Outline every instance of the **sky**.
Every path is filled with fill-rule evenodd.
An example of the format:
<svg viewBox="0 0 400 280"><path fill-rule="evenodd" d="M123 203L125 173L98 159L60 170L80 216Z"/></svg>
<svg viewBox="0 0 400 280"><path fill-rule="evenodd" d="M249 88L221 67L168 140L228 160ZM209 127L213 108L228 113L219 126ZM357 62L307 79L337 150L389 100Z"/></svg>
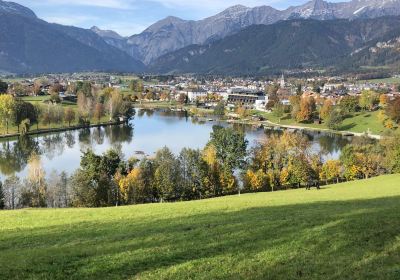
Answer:
<svg viewBox="0 0 400 280"><path fill-rule="evenodd" d="M67 25L72 25L85 28L89 28L95 25L102 29L113 30L124 36L130 36L141 32L155 22L169 16L174 16L189 20L199 20L216 14L233 5L240 4L250 7L265 5L269 5L278 9L284 9L290 6L302 4L308 0L12 0L31 9L41 18L49 22ZM341 0L331 0L328 2L338 2Z"/></svg>

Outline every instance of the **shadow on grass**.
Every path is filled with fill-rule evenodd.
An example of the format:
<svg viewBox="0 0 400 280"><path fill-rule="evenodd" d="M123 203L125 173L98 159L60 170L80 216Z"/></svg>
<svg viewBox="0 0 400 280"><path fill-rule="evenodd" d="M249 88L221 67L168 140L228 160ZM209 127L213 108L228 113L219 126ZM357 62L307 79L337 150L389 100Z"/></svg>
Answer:
<svg viewBox="0 0 400 280"><path fill-rule="evenodd" d="M69 225L6 231L1 232L0 241L0 279L39 279L124 279L128 278L175 279L191 279L195 278L210 279L335 279L399 279L400 273L400 197L338 202L320 202L308 204L250 208L239 211L211 211L201 214L183 214L176 218L163 218L148 220L129 218L111 222L95 222L77 223Z"/></svg>
<svg viewBox="0 0 400 280"><path fill-rule="evenodd" d="M356 125L355 123L351 123L349 124L340 126L339 130L350 130L356 126Z"/></svg>

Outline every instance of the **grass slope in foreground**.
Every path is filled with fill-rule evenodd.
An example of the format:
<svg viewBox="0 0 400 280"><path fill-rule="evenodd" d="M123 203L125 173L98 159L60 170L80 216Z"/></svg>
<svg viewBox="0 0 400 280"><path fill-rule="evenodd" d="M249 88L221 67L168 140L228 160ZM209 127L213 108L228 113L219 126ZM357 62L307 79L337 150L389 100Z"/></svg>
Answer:
<svg viewBox="0 0 400 280"><path fill-rule="evenodd" d="M400 175L393 175L327 187L319 191L296 190L272 193L249 194L192 202L98 209L33 210L1 212L0 251L0 279L187 279L341 279L400 279Z"/></svg>

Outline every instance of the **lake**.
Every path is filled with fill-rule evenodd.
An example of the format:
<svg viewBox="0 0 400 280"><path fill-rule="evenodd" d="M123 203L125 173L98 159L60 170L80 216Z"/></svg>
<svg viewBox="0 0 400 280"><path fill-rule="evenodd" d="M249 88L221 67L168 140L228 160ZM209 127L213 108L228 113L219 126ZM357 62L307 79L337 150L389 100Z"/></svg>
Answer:
<svg viewBox="0 0 400 280"><path fill-rule="evenodd" d="M52 134L24 137L19 140L0 140L0 180L4 181L5 177L14 174L24 178L26 172L27 160L31 154L35 152L39 154L47 175L54 171L60 172L64 171L71 175L79 166L82 152L90 148L100 154L113 147L120 149L127 159L133 156L140 157L143 153L150 156L165 145L177 154L185 147L197 149L203 148L208 141L213 125L219 125L226 126L231 125L224 122L203 120L190 117L184 112L172 112L168 110L158 109L160 110L138 110L136 115L128 124L97 128L83 129ZM338 158L341 150L352 139L332 134L313 132L303 132L312 142L313 150L325 152L325 158ZM234 125L235 129L244 131L251 147L257 140L277 132L245 125Z"/></svg>

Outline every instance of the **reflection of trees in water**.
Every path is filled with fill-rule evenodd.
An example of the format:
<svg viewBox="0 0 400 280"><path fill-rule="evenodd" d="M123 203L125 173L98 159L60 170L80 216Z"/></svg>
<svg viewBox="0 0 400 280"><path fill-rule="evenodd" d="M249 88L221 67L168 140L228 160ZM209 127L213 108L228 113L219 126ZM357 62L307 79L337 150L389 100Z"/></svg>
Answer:
<svg viewBox="0 0 400 280"><path fill-rule="evenodd" d="M300 131L300 132L308 141L313 142L315 140L316 134L313 133L308 131Z"/></svg>
<svg viewBox="0 0 400 280"><path fill-rule="evenodd" d="M345 137L342 137L338 135L332 134L322 134L315 140L317 140L320 147L322 153L325 154L331 154L339 152L343 147L350 143Z"/></svg>
<svg viewBox="0 0 400 280"><path fill-rule="evenodd" d="M161 110L157 110L157 115L163 117L168 117L173 116L172 111L168 109L159 109Z"/></svg>
<svg viewBox="0 0 400 280"><path fill-rule="evenodd" d="M89 149L92 149L93 145L92 144L91 130L89 128L85 128L78 131L78 138L80 146L81 151L85 151Z"/></svg>
<svg viewBox="0 0 400 280"><path fill-rule="evenodd" d="M141 108L143 109L138 109L137 114L137 116L141 118L142 117L146 115L147 117L151 117L156 113L161 116L173 116L174 111L173 113L170 109L153 109Z"/></svg>
<svg viewBox="0 0 400 280"><path fill-rule="evenodd" d="M283 131L281 130L265 130L265 135L270 136L281 136L283 133Z"/></svg>
<svg viewBox="0 0 400 280"><path fill-rule="evenodd" d="M153 116L154 112L154 110L152 109L145 109L141 108L143 109L139 109L137 113L137 116L141 118L142 117L145 115L148 117L149 117Z"/></svg>
<svg viewBox="0 0 400 280"><path fill-rule="evenodd" d="M108 126L104 128L104 131L106 136L110 143L111 144L126 142L127 143L131 143L133 138L133 128L131 125L127 124L121 124L123 125L118 125Z"/></svg>
<svg viewBox="0 0 400 280"><path fill-rule="evenodd" d="M328 154L332 154L340 152L343 147L350 143L349 139L336 134L325 133L321 133L308 131L299 131L303 136L307 138L307 140L318 145L321 153L326 155ZM274 135L280 135L284 132L281 130L274 130L266 130L265 133L267 136Z"/></svg>
<svg viewBox="0 0 400 280"><path fill-rule="evenodd" d="M146 113L147 117L152 117L154 114L154 110L146 110Z"/></svg>
<svg viewBox="0 0 400 280"><path fill-rule="evenodd" d="M256 126L248 125L250 124L237 123L233 123L232 126L235 130L245 134L253 132L259 132L264 130L265 129ZM223 123L218 124L225 127L227 125L224 123ZM266 133L268 136L268 131Z"/></svg>
<svg viewBox="0 0 400 280"><path fill-rule="evenodd" d="M191 123L194 124L200 124L200 120L197 116L193 116L191 119ZM204 123L204 122L205 121L201 122Z"/></svg>
<svg viewBox="0 0 400 280"><path fill-rule="evenodd" d="M97 145L101 145L104 144L105 133L103 129L104 128L98 127L93 129L93 142L94 140Z"/></svg>
<svg viewBox="0 0 400 280"><path fill-rule="evenodd" d="M26 166L29 158L33 153L40 154L40 150L38 142L35 139L28 136L24 136L15 141L10 143L9 141L2 143L2 147L0 149L0 172L5 175L9 176L22 171Z"/></svg>
<svg viewBox="0 0 400 280"><path fill-rule="evenodd" d="M66 144L68 148L73 148L76 142L75 140L75 136L74 132L68 131L64 133L65 143Z"/></svg>
<svg viewBox="0 0 400 280"><path fill-rule="evenodd" d="M155 109L153 110L149 110L152 112L151 115L147 114L148 116L152 116L155 114L162 117L177 117L179 120L184 119L188 120L189 118L189 114L186 110L184 111L173 111L170 109Z"/></svg>
<svg viewBox="0 0 400 280"><path fill-rule="evenodd" d="M175 116L177 116L179 120L185 119L187 122L188 118L188 112L186 111L183 111L179 112L173 112Z"/></svg>
<svg viewBox="0 0 400 280"><path fill-rule="evenodd" d="M337 146L333 143L332 138L327 136L328 135L323 135L318 138L318 140L320 147L322 153L325 154L332 154L334 151L335 153L335 146Z"/></svg>
<svg viewBox="0 0 400 280"><path fill-rule="evenodd" d="M41 143L43 151L45 151L46 156L48 159L52 159L57 155L62 155L64 151L65 145L65 143L64 138L62 133L57 133L59 134L47 135L43 137L42 138Z"/></svg>
<svg viewBox="0 0 400 280"><path fill-rule="evenodd" d="M141 118L142 117L144 116L146 110L144 109L139 109L137 115L137 116Z"/></svg>

